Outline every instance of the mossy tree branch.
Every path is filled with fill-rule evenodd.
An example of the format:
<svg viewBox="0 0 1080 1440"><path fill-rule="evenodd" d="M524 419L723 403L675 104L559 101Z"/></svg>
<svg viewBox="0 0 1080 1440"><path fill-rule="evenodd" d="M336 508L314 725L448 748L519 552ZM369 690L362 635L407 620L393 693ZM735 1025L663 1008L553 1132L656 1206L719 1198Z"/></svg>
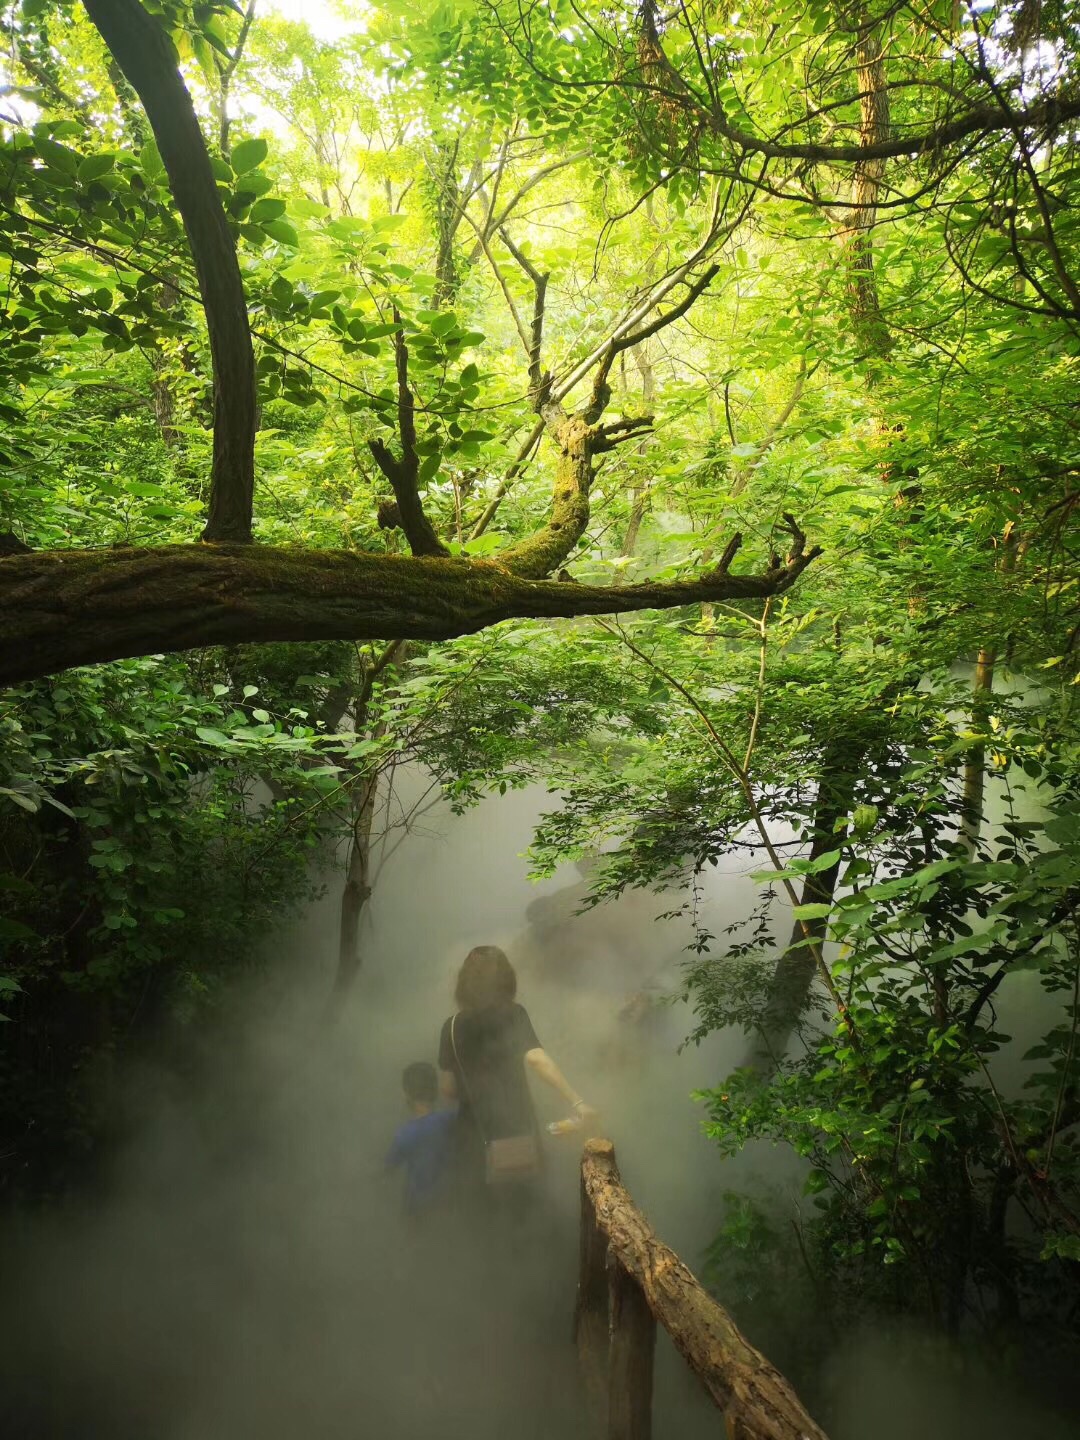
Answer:
<svg viewBox="0 0 1080 1440"><path fill-rule="evenodd" d="M704 601L766 596L786 590L820 551L795 548L788 560L757 575L734 575L718 570L694 580L613 588L524 579L491 562L241 545L175 546L19 553L0 558L0 685L13 684L74 666L195 647L253 642L386 638L437 640L468 634L507 619L570 617L698 604Z"/></svg>

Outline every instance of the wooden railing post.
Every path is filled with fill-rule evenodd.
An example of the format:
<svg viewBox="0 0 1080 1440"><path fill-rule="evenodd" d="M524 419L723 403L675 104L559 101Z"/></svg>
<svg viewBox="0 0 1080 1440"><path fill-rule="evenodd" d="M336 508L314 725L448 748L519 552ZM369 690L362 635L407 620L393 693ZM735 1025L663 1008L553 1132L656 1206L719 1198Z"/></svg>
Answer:
<svg viewBox="0 0 1080 1440"><path fill-rule="evenodd" d="M608 1288L606 1268L608 1243L597 1224L594 1208L583 1178L581 1188L581 1218L578 1286L574 1322L574 1332L587 1404L596 1434L602 1435L606 1420L609 1338L608 1305Z"/></svg>
<svg viewBox="0 0 1080 1440"><path fill-rule="evenodd" d="M655 1325L661 1324L723 1414L729 1440L828 1440L808 1413L787 1381L743 1336L732 1318L704 1289L677 1255L661 1242L622 1184L611 1141L589 1140L583 1151L581 1261L575 1331L590 1407L599 1418L598 1432L607 1440L650 1440Z"/></svg>
<svg viewBox="0 0 1080 1440"><path fill-rule="evenodd" d="M607 1384L607 1440L651 1440L653 1376L656 1322L640 1288L613 1255L609 1255L609 1350Z"/></svg>

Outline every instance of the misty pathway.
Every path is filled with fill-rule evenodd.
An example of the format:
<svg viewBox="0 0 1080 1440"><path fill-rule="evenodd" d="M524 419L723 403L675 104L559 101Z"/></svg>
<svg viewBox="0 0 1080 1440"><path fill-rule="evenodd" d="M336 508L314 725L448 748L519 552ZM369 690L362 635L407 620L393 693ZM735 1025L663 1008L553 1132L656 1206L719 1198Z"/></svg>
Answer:
<svg viewBox="0 0 1080 1440"><path fill-rule="evenodd" d="M275 947L281 964L251 992L241 1045L208 1046L197 1076L135 1075L128 1094L130 1143L96 1206L38 1217L7 1248L2 1379L15 1433L39 1440L354 1440L428 1440L549 1440L586 1434L571 1332L578 1249L578 1144L549 1145L549 1203L542 1223L526 1237L455 1225L448 1216L417 1232L403 1224L397 1178L382 1174L382 1158L401 1113L399 1074L408 1061L433 1058L461 956L476 942L506 947L540 1039L602 1114L631 1194L664 1240L698 1272L729 1190L766 1183L798 1193L803 1171L787 1154L765 1149L724 1163L700 1129L700 1111L687 1097L731 1066L742 1039L725 1034L678 1054L690 1021L684 1007L655 1004L677 987L686 925L653 920L665 897L630 895L616 905L575 917L583 887L573 875L534 888L519 857L544 797L528 792L491 800L457 820L437 811L380 879L356 992L331 1032L318 1024L335 952L336 891ZM871 1336L820 1379L839 1413L832 1440L901 1440L915 1431L933 1440L970 1433L956 1424L970 1409L971 1381L914 1344ZM692 1440L720 1434L721 1419L663 1333L658 1333L654 1419L655 1440ZM709 924L714 931L745 908L752 860L709 876ZM1033 1415L980 1379L987 1402L980 1440L1004 1440ZM546 1097L537 1096L542 1120L556 1118ZM767 1337L751 1336L783 1368Z"/></svg>
<svg viewBox="0 0 1080 1440"><path fill-rule="evenodd" d="M455 821L439 814L411 841L410 870L393 863L380 881L359 983L336 1027L322 1029L318 1014L332 972L337 895L329 894L279 946L281 965L251 993L242 1047L208 1045L196 1076L135 1075L128 1095L130 1140L97 1206L35 1219L11 1248L9 1295L20 1296L18 1319L6 1313L8 1393L23 1434L66 1440L220 1440L363 1436L545 1439L584 1433L571 1327L578 1265L578 1143L549 1144L548 1203L539 1224L522 1235L438 1216L422 1230L408 1229L400 1214L400 1177L382 1173L382 1158L401 1115L400 1071L412 1059L432 1059L461 956L481 940L506 945L542 1042L602 1112L629 1181L667 1239L694 1264L709 1239L709 1207L684 1184L690 1174L717 1200L722 1167L686 1095L726 1062L718 1043L678 1056L685 1016L655 1000L677 984L684 935L679 925L653 925L654 897L633 897L617 907L575 919L581 884L529 885L520 856L536 806L533 797L507 796ZM657 1360L655 1436L714 1435L717 1414L661 1334ZM559 1113L538 1095L544 1121Z"/></svg>

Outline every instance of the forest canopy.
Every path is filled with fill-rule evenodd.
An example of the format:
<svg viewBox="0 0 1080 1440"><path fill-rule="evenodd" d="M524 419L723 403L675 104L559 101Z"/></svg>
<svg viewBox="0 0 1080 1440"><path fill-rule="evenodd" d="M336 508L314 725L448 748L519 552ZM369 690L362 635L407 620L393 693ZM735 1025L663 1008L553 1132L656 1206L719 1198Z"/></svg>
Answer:
<svg viewBox="0 0 1080 1440"><path fill-rule="evenodd" d="M551 796L530 852L536 874L587 859L592 904L633 887L680 890L693 937L683 987L696 1039L733 1025L746 1034L745 1063L699 1098L724 1153L766 1137L809 1161L806 1255L851 1318L865 1305L920 1312L945 1328L1048 1335L1074 1306L1080 1243L1078 996L1080 573L1076 530L1080 443L1080 26L1074 6L1015 0L749 0L749 4L475 0L301 8L262 0L26 0L5 10L0 114L0 460L0 880L11 903L0 926L0 992L16 1038L6 1055L12 1191L62 1183L57 1128L72 1124L88 1146L107 1127L85 1099L129 1039L205 1013L343 843L345 870L335 994L341 1001L361 969L360 920L376 886L377 847L409 840L385 798L397 766L419 765L456 808L535 781ZM1052 1014L1016 1088L998 1082L1010 1040L994 1007L1032 975ZM759 902L727 936L702 921L701 876L732 853L751 858ZM724 1271L752 1227L732 1211Z"/></svg>

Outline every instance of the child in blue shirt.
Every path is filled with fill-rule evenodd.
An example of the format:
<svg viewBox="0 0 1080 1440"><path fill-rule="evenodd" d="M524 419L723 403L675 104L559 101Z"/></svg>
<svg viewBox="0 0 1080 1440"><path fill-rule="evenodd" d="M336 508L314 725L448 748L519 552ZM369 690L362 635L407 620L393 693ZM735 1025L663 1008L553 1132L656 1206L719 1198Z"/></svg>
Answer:
<svg viewBox="0 0 1080 1440"><path fill-rule="evenodd" d="M440 1110L436 1108L438 1090L436 1068L427 1062L414 1062L405 1068L402 1079L405 1098L411 1117L396 1131L385 1162L388 1170L402 1165L405 1171L404 1208L407 1215L416 1216L427 1210L441 1189L450 1157L457 1110Z"/></svg>

